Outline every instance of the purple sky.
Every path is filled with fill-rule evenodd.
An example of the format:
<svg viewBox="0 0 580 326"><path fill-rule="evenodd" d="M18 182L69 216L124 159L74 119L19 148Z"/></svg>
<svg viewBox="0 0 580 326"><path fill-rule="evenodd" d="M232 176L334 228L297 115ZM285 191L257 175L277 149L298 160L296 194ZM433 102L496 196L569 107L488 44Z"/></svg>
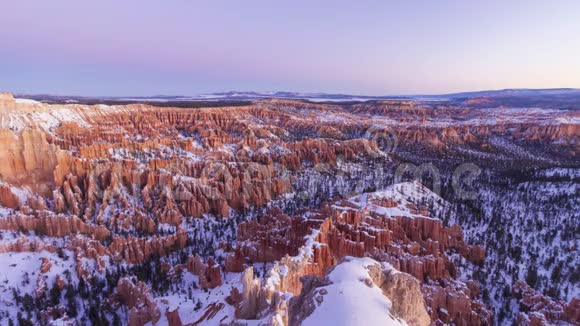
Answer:
<svg viewBox="0 0 580 326"><path fill-rule="evenodd" d="M74 95L191 95L209 92L234 90L328 92L379 95L438 93L472 90L525 87L531 88L580 87L580 0L529 1L450 1L446 0L372 1L276 1L110 0L89 1L69 0L34 1L28 0L3 1L0 13L0 90L24 93L50 93Z"/></svg>

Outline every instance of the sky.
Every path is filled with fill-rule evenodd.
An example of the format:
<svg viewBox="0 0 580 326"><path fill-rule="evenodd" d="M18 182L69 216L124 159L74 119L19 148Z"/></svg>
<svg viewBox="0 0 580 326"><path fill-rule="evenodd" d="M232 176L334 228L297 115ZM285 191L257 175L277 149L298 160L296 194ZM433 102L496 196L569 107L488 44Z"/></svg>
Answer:
<svg viewBox="0 0 580 326"><path fill-rule="evenodd" d="M288 91L342 93L368 95L432 94L506 88L531 88L580 87L580 0L534 1L505 0L465 1L437 0L380 1L306 0L285 1L257 0L236 1L152 0L107 0L91 1L65 0L38 1L24 0L0 0L0 90L24 94L46 94L104 96L191 95L223 91Z"/></svg>

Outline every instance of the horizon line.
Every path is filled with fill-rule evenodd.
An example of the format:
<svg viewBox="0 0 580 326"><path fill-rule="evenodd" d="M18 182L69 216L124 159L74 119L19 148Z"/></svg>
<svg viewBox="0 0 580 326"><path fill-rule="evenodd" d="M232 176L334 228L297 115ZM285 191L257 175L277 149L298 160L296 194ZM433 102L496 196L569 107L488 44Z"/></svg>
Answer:
<svg viewBox="0 0 580 326"><path fill-rule="evenodd" d="M75 95L59 93L47 93L41 92L35 93L24 92L0 91L0 93L10 93L16 96L43 96L66 97L95 98L145 98L168 97L191 97L209 95L226 95L230 93L238 93L248 95L252 93L263 96L270 95L274 95L283 93L308 96L322 96L326 95L359 97L374 98L399 97L416 97L439 96L447 96L468 93L498 92L507 91L555 91L559 90L564 91L580 91L580 87L530 88L523 87L521 88L507 88L489 89L467 90L454 92L432 93L414 93L398 94L376 95L367 95L351 93L331 92L308 92L281 90L273 91L238 90L218 91L194 94L193 95L177 94L172 95L166 94L144 95L120 95L116 96L108 95Z"/></svg>

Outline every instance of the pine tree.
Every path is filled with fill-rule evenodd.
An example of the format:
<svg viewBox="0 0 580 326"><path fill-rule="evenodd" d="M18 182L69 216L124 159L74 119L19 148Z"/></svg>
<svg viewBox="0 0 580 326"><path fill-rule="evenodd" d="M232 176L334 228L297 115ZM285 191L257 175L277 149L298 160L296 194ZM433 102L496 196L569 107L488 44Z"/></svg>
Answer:
<svg viewBox="0 0 580 326"><path fill-rule="evenodd" d="M29 294L26 294L22 299L22 305L25 311L27 312L31 312L35 308L34 305L34 301L33 297Z"/></svg>
<svg viewBox="0 0 580 326"><path fill-rule="evenodd" d="M56 306L59 304L61 295L61 291L56 282L55 282L52 287L49 293L50 301L50 305L52 306Z"/></svg>
<svg viewBox="0 0 580 326"><path fill-rule="evenodd" d="M73 318L77 316L78 312L78 310L77 303L75 299L74 287L70 284L67 286L67 290L65 294L65 298L67 299L67 305L68 315Z"/></svg>
<svg viewBox="0 0 580 326"><path fill-rule="evenodd" d="M530 266L530 267L527 272L526 279L526 283L532 287L534 287L536 286L538 281L538 277L537 268L534 266Z"/></svg>
<svg viewBox="0 0 580 326"><path fill-rule="evenodd" d="M198 298L198 300L194 308L195 311L197 311L201 309L202 308L202 304L200 300Z"/></svg>

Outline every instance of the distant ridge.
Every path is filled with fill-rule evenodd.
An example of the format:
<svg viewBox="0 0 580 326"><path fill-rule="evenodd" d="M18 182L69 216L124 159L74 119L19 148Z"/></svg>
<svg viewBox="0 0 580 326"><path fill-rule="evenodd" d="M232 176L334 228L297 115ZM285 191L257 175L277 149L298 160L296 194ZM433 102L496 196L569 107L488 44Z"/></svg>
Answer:
<svg viewBox="0 0 580 326"><path fill-rule="evenodd" d="M33 94L16 94L15 97L26 98L49 103L83 103L87 104L104 103L122 104L127 103L149 103L160 106L169 106L173 105L187 107L189 102L192 106L207 105L219 102L228 102L240 105L254 101L272 98L300 100L305 100L315 102L357 102L387 100L411 100L428 104L442 103L454 105L474 107L542 107L562 109L580 109L580 89L572 88L536 89L522 88L516 89L488 90L442 94L430 94L382 96L358 95L334 93L311 93L284 91L263 92L249 91L236 91L218 92L191 96L171 95L139 96L123 96L119 97L101 96L76 96Z"/></svg>

